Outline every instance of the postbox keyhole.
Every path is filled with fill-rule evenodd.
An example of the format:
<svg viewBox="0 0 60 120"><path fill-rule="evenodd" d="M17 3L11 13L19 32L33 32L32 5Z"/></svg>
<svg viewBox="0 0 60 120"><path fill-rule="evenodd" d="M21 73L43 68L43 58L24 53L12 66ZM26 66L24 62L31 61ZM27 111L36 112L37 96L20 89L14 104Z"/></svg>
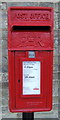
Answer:
<svg viewBox="0 0 60 120"><path fill-rule="evenodd" d="M20 83L20 80L18 80L18 83Z"/></svg>

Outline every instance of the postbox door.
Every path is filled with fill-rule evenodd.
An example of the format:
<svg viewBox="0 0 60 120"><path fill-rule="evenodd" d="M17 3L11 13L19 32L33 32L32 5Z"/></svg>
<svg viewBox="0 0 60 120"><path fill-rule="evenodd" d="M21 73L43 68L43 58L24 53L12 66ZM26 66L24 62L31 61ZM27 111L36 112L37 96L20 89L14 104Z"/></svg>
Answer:
<svg viewBox="0 0 60 120"><path fill-rule="evenodd" d="M24 52L15 52L15 80L16 94L15 92L16 97L16 101L15 105L17 110L18 108L21 112L22 110L27 111L32 111L30 112L36 111L34 112L39 111L43 111L44 108L44 112L46 110L50 110L52 105L52 94L51 96L52 92L52 51L39 51L35 52L35 58L28 58L28 52L22 51ZM35 94L35 93L30 94L32 93L30 92L31 93L27 92L27 94L23 94L23 75L24 77L23 68L24 70L23 63L26 62L31 62L29 61L33 62L35 61L37 66L38 62L39 64L38 70L39 68L38 72L39 70L40 73L36 82L39 81L39 89L40 91ZM32 86L32 81L30 85Z"/></svg>

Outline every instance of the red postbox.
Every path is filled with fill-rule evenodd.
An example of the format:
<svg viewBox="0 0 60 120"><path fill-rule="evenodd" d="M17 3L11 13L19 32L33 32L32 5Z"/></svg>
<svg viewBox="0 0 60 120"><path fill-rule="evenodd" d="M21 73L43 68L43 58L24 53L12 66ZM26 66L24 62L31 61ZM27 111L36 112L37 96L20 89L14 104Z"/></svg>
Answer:
<svg viewBox="0 0 60 120"><path fill-rule="evenodd" d="M52 108L52 83L53 65L53 9L49 7L10 7L8 10L8 54L9 78L9 103L10 111L13 112L35 112L40 111L38 112L45 111L50 111Z"/></svg>

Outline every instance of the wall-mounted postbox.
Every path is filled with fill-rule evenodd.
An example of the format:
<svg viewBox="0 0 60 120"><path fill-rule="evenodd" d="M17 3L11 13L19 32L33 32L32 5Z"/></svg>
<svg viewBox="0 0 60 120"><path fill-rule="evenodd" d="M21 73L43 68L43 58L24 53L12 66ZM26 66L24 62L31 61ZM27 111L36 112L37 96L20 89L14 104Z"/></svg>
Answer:
<svg viewBox="0 0 60 120"><path fill-rule="evenodd" d="M29 112L46 111L50 111L52 108L52 80L53 62L53 9L48 7L10 7L8 10L8 55L9 63L8 61L9 71L9 101L10 111L13 112Z"/></svg>

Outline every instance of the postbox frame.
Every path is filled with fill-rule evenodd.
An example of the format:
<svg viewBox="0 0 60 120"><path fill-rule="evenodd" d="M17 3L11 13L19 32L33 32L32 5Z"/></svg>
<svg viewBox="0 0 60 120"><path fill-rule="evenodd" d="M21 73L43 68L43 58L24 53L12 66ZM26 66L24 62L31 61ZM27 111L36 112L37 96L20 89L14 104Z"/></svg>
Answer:
<svg viewBox="0 0 60 120"><path fill-rule="evenodd" d="M8 62L8 66L9 70L8 68L9 76L9 99L10 97L9 102L10 111L13 112L28 112L26 111L30 112L38 112L36 111L40 112L45 111L50 111L52 109L52 81L50 81L50 84L51 86L49 86L49 90L51 87L50 95L51 93L51 95L48 99L49 101L50 99L50 101L49 105L46 106L49 106L50 104L50 109L49 107L40 109L36 108L37 109L29 109L28 107L27 111L26 109L20 109L18 108L17 110L16 105L16 100L15 97L16 99L16 95L15 92L16 94L15 81L16 83L15 78L15 69L14 71L15 67L15 53L21 51L22 50L23 51L27 50L25 51L32 50L32 49L24 49L26 48L20 49L15 47L14 49L13 47L11 48L10 40L11 42L11 34L13 26L17 26L20 24L13 24L12 26L11 21L11 15L10 17L11 13L11 10L20 10L18 9L23 10L33 10L31 9L36 10L50 10L51 14L51 19L52 19L50 23L46 25L51 27L50 31L52 28L52 34L51 39L53 44L53 8L45 7L10 7L8 10L8 18L9 23L8 27L9 25L8 29L9 33L8 34L8 57L9 55ZM44 51L46 50L47 52L48 50L48 54L50 49L51 53L51 58L53 55L53 46L50 48L48 48L44 50L43 48L43 50L41 49L34 49L36 51L41 51L39 50ZM33 58L32 61L34 60L39 60L40 61L38 57L38 52L36 52L36 57L38 58L34 59L36 58ZM23 22L22 23L21 21L20 26L24 27L22 26L28 26L28 24L23 24ZM29 22L29 27L30 25L33 26L37 26L37 24L30 24ZM25 58L26 61L31 60L31 58ZM38 25L41 26L47 26L42 24L44 23L42 23ZM50 68L51 72L50 75L51 74L51 78L52 78L52 74L51 73L52 73L52 68ZM53 59L52 57L52 61L50 61L49 65L51 63L52 65L53 61ZM24 58L22 58L20 62L24 61ZM35 95L33 95L30 97L35 97ZM31 96L30 95L28 96L29 97ZM28 54L27 51L26 53ZM38 98L38 95L37 96Z"/></svg>

